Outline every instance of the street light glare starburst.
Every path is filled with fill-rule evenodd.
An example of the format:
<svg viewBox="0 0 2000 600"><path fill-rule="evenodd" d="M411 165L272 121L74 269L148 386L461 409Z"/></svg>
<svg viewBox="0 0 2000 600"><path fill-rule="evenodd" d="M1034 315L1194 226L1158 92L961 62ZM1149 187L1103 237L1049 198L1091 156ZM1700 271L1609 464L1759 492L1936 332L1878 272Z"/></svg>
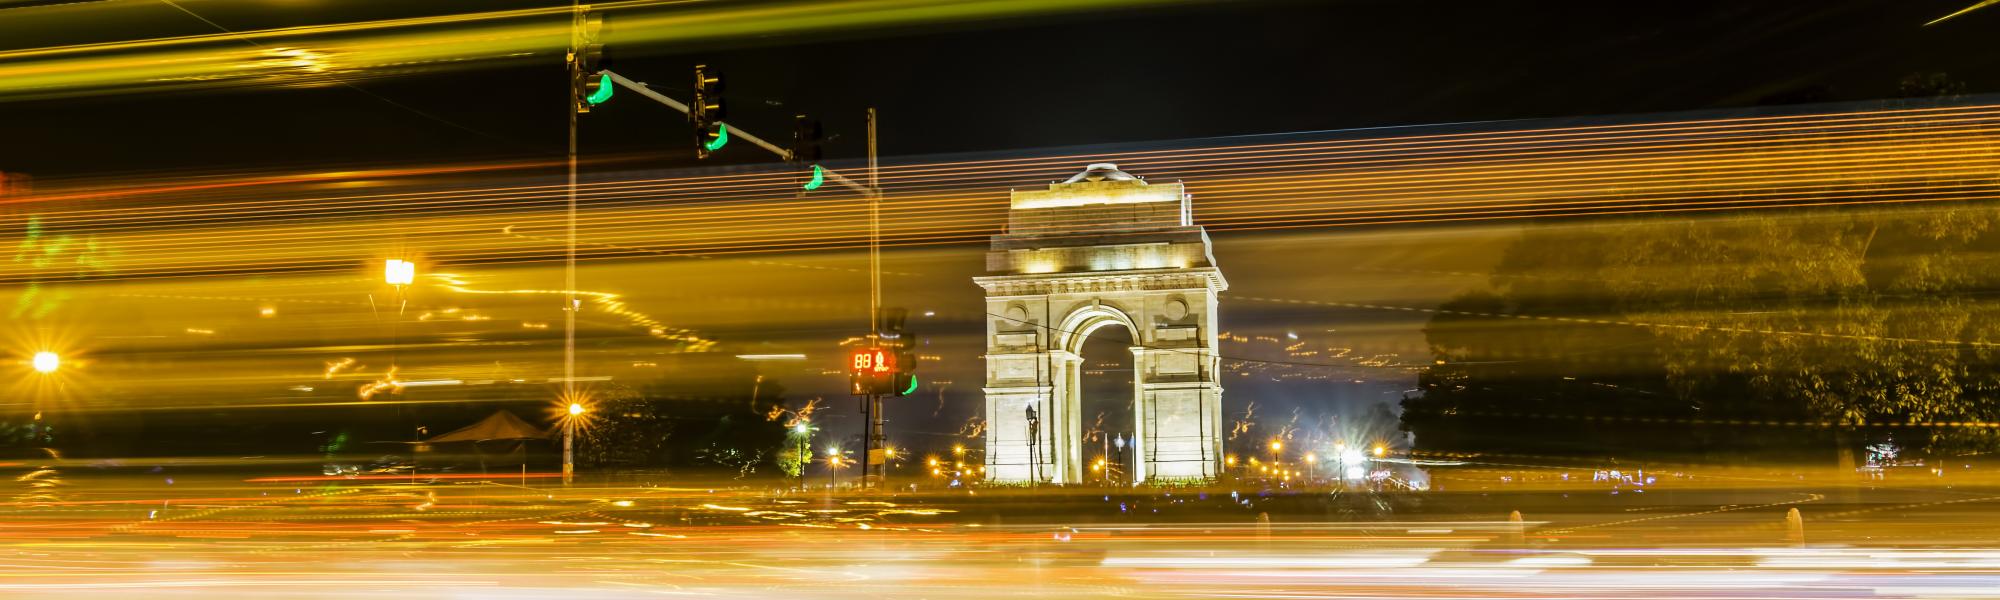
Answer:
<svg viewBox="0 0 2000 600"><path fill-rule="evenodd" d="M60 367L61 361L59 355L54 352L43 350L35 353L31 359L31 364L34 370L40 373L47 374L55 373Z"/></svg>

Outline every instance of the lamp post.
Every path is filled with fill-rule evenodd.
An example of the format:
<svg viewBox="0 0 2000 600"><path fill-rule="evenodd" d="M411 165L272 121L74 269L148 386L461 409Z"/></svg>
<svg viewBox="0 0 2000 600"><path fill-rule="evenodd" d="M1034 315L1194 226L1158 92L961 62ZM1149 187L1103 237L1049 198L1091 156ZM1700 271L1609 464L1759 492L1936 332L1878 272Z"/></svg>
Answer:
<svg viewBox="0 0 2000 600"><path fill-rule="evenodd" d="M828 462L829 484L827 489L829 494L833 493L836 483L836 478L837 469L842 463L839 450L836 446L828 448Z"/></svg>
<svg viewBox="0 0 2000 600"><path fill-rule="evenodd" d="M804 468L809 462L809 448L811 428L808 419L800 418L794 426L794 433L797 440L797 453L799 464L800 489L804 491Z"/></svg>
<svg viewBox="0 0 2000 600"><path fill-rule="evenodd" d="M1028 430L1027 437L1030 486L1037 486L1041 483L1040 472L1041 457L1039 450L1039 419L1037 411L1033 403L1026 406L1025 414Z"/></svg>
<svg viewBox="0 0 2000 600"><path fill-rule="evenodd" d="M572 483L574 470L573 457L573 440L576 423L587 410L580 402L570 402L567 408L568 415L564 420L563 459L563 482L566 486Z"/></svg>
<svg viewBox="0 0 2000 600"><path fill-rule="evenodd" d="M1120 432L1114 440L1114 444L1117 450L1117 460L1116 464L1117 472L1122 474L1122 470L1125 465L1123 457L1123 452L1127 444L1126 440Z"/></svg>
<svg viewBox="0 0 2000 600"><path fill-rule="evenodd" d="M1282 457L1283 443L1279 438L1274 438L1268 443L1272 458L1272 467L1275 469L1282 466Z"/></svg>

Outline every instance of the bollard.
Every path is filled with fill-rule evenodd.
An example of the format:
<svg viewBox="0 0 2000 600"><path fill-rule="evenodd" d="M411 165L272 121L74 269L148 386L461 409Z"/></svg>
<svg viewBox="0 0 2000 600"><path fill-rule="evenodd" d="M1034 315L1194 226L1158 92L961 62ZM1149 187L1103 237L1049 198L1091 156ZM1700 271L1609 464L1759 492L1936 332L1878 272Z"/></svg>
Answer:
<svg viewBox="0 0 2000 600"><path fill-rule="evenodd" d="M1271 523L1270 518L1267 512L1260 512L1257 517L1256 528L1256 535L1260 543L1269 543L1271 535Z"/></svg>
<svg viewBox="0 0 2000 600"><path fill-rule="evenodd" d="M1789 509L1785 517L1787 531L1786 538L1788 543L1798 547L1804 547L1804 533L1802 516L1798 508L1794 507Z"/></svg>

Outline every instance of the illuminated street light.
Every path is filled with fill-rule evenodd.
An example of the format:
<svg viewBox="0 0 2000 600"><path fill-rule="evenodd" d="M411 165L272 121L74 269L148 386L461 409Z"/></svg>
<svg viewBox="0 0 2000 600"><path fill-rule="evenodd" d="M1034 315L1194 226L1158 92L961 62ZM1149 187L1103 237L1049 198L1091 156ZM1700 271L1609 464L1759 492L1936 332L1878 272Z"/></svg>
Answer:
<svg viewBox="0 0 2000 600"><path fill-rule="evenodd" d="M56 353L49 351L41 351L34 354L31 361L32 367L38 372L45 374L54 373L60 366L60 358Z"/></svg>
<svg viewBox="0 0 2000 600"><path fill-rule="evenodd" d="M1386 447L1378 445L1373 448L1373 455L1376 457L1381 457L1385 456L1386 452Z"/></svg>
<svg viewBox="0 0 2000 600"><path fill-rule="evenodd" d="M1269 444L1270 450L1274 453L1282 451L1283 446L1282 442L1279 440L1274 438Z"/></svg>
<svg viewBox="0 0 2000 600"><path fill-rule="evenodd" d="M562 419L563 428L563 482L566 486L572 482L574 473L573 448L574 433L578 422L586 411L585 407L581 402L572 401L567 406L567 418Z"/></svg>
<svg viewBox="0 0 2000 600"><path fill-rule="evenodd" d="M801 419L794 427L794 432L800 434L804 434L808 433L808 423Z"/></svg>
<svg viewBox="0 0 2000 600"><path fill-rule="evenodd" d="M387 284L395 286L411 285L414 281L416 270L416 266L414 262L401 259L388 259L385 264L384 276Z"/></svg>
<svg viewBox="0 0 2000 600"><path fill-rule="evenodd" d="M829 466L828 470L829 482L827 489L829 494L833 491L836 481L837 470L844 462L838 447L831 445L828 449L828 456L827 461Z"/></svg>

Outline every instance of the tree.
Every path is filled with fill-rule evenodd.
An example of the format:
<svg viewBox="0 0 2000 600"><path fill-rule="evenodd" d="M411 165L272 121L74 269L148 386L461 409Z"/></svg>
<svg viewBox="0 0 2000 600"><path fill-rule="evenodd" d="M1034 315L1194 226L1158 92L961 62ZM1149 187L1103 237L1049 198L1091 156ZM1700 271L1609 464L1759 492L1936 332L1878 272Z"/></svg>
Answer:
<svg viewBox="0 0 2000 600"><path fill-rule="evenodd" d="M1829 435L1843 440L1864 423L1912 428L1923 435L1898 437L1936 449L1990 445L1982 431L1922 424L1991 419L1996 389L2000 305L1987 297L2000 286L2000 211L1988 205L1956 205L1915 210L1846 210L1754 213L1719 219L1627 219L1586 227L1543 227L1530 231L1508 251L1489 288L1455 297L1425 330L1438 364L1422 377L1422 395L1406 399L1405 425L1418 434L1419 444L1489 450L1550 449L1547 437L1593 439L1587 430L1562 423L1598 423L1589 429L1616 439L1574 446L1577 451L1635 449L1633 442L1660 443L1659 435L1683 435L1688 444L1660 444L1657 448L1717 454L1784 455L1823 446ZM1470 413L1528 415L1545 423L1506 430L1533 443L1470 438L1468 430L1493 424L1450 419ZM1580 381L1602 389L1577 391Z"/></svg>

